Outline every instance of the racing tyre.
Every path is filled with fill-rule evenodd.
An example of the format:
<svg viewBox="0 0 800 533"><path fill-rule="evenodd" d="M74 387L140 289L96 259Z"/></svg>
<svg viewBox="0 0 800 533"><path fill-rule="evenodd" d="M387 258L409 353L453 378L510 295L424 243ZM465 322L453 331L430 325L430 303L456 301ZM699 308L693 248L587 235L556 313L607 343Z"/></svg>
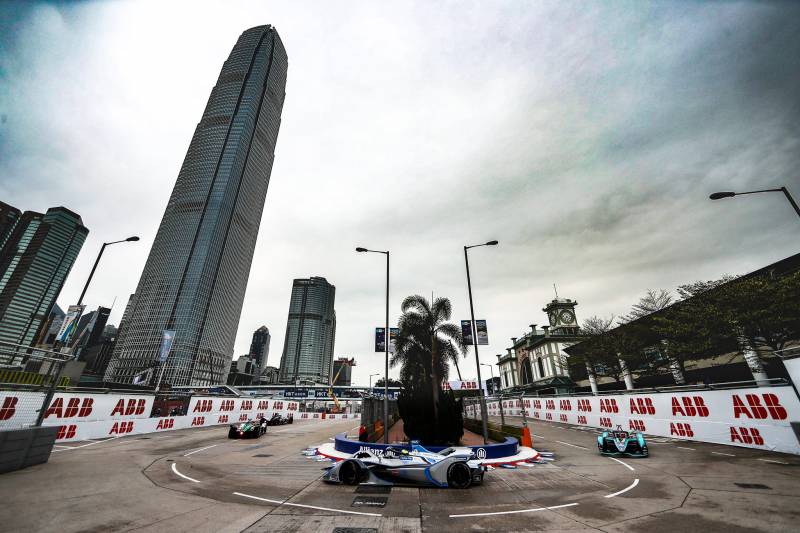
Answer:
<svg viewBox="0 0 800 533"><path fill-rule="evenodd" d="M451 464L447 471L447 478L448 486L457 489L467 489L471 484L471 474L469 466L462 462Z"/></svg>
<svg viewBox="0 0 800 533"><path fill-rule="evenodd" d="M339 470L339 478L342 483L348 485L357 485L360 481L360 469L357 463L351 460L346 460L341 466Z"/></svg>
<svg viewBox="0 0 800 533"><path fill-rule="evenodd" d="M230 429L228 434L228 438L230 439L234 439L236 435L236 433L234 429Z"/></svg>

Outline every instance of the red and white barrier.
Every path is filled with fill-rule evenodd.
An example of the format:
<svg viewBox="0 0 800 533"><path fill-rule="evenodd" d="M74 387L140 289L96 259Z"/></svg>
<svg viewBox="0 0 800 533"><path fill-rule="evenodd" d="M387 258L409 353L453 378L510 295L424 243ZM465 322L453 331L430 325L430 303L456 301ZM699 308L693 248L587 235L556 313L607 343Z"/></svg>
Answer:
<svg viewBox="0 0 800 533"><path fill-rule="evenodd" d="M672 393L666 392L657 393L576 397L525 398L526 415L534 421L540 420L606 429L621 426L627 430L636 430L652 435L770 450L800 455L800 444L791 426L791 421L800 421L800 402L791 387L773 387ZM521 400L503 400L503 414L514 416L522 415ZM500 416L499 401L487 401L489 416ZM480 417L480 408L476 405L467 407L471 416Z"/></svg>

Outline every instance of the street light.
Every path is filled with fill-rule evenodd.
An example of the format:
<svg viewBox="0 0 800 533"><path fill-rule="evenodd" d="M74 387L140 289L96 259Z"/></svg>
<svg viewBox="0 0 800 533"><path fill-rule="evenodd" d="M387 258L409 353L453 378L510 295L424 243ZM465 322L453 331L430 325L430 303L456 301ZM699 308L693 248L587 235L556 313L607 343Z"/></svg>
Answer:
<svg viewBox="0 0 800 533"><path fill-rule="evenodd" d="M493 367L491 364L487 364L481 363L481 366L486 366L490 368L491 376L492 390L492 394L494 394L494 384L495 386L493 371Z"/></svg>
<svg viewBox="0 0 800 533"><path fill-rule="evenodd" d="M781 188L761 190L742 192L723 191L713 193L708 197L712 200L717 200L737 196L751 194L771 192L782 192L800 218L800 208L788 191L786 187L781 187Z"/></svg>
<svg viewBox="0 0 800 533"><path fill-rule="evenodd" d="M389 251L383 251L371 250L361 247L357 247L355 252L367 252L385 254L386 258L386 292L385 327L384 339L385 349L385 366L384 399L384 443L388 444L388 389L389 348L390 329L389 328L389 275L390 255Z"/></svg>
<svg viewBox="0 0 800 533"><path fill-rule="evenodd" d="M371 383L372 377L381 375L378 373L374 373L376 374L371 374L369 377L369 383L370 395L372 390L372 385Z"/></svg>
<svg viewBox="0 0 800 533"><path fill-rule="evenodd" d="M481 384L480 364L478 350L478 345L476 336L477 330L475 322L474 309L471 287L471 283L468 259L468 250L471 248L486 246L494 246L498 244L498 240L492 240L483 244L464 246L464 252L468 286L469 299L470 303L471 321L471 327L476 360L477 375L479 384ZM484 394L481 392L480 396L483 434L484 444L488 444L487 408Z"/></svg>
<svg viewBox="0 0 800 533"><path fill-rule="evenodd" d="M126 242L132 242L140 240L138 236L132 236L125 239L111 242L103 243L103 244L92 269L85 285L80 295L77 305L80 306L90 283L100 260L105 250L106 246L119 243Z"/></svg>

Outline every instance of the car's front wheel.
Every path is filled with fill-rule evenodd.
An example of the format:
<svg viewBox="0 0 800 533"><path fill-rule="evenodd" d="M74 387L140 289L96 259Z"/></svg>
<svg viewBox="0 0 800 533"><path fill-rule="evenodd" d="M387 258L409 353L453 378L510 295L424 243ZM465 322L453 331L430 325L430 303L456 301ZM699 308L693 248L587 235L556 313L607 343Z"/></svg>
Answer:
<svg viewBox="0 0 800 533"><path fill-rule="evenodd" d="M339 467L339 479L341 483L348 485L355 485L359 483L360 479L360 469L357 463L351 460L347 460Z"/></svg>
<svg viewBox="0 0 800 533"><path fill-rule="evenodd" d="M470 468L467 464L461 462L450 465L447 472L447 481L449 487L460 489L465 489L469 487L472 481Z"/></svg>

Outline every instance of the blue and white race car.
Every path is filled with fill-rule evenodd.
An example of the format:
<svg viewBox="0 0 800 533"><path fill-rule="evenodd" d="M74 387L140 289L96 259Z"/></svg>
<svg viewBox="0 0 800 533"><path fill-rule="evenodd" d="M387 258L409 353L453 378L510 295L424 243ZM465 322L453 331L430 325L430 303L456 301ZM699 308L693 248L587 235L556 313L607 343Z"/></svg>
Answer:
<svg viewBox="0 0 800 533"><path fill-rule="evenodd" d="M644 436L641 432L630 432L623 430L619 424L616 430L612 431L608 430L604 430L597 438L597 446L601 454L608 455L626 455L634 457L647 457L649 454L647 445Z"/></svg>
<svg viewBox="0 0 800 533"><path fill-rule="evenodd" d="M395 485L406 485L464 489L482 483L486 467L481 465L469 447L449 447L437 453L429 451L417 443L413 442L411 451L401 448L387 447L380 456L372 451L360 451L328 468L322 479L330 483L353 485L361 484L390 486Z"/></svg>

